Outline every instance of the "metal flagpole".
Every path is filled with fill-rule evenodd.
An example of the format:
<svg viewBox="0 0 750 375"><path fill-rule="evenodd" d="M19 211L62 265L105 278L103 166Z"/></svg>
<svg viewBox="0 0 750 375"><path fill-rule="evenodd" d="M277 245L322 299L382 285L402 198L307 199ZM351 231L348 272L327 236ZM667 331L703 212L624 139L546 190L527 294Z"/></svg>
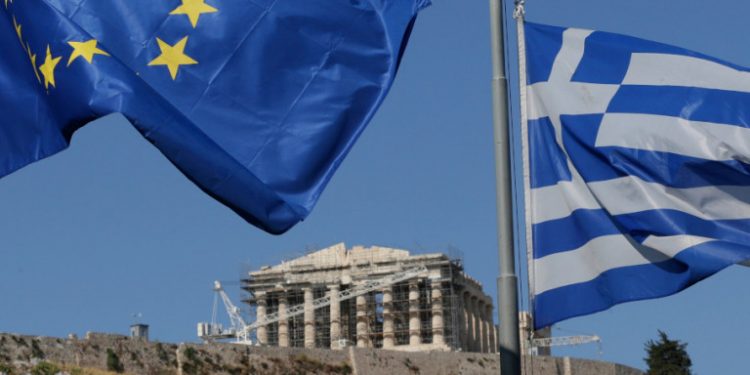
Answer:
<svg viewBox="0 0 750 375"><path fill-rule="evenodd" d="M493 97L493 114L497 192L499 263L499 276L497 280L498 302L500 365L501 375L521 375L518 299L518 280L515 271L513 228L511 167L510 155L507 80L505 73L503 26L503 0L490 0L490 11L493 75L492 81Z"/></svg>

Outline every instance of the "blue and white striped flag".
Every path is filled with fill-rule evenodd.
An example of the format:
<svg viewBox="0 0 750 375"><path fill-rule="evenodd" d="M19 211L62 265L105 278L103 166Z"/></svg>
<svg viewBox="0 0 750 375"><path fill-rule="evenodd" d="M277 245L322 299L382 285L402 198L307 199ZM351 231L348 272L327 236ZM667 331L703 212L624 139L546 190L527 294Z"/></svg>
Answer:
<svg viewBox="0 0 750 375"><path fill-rule="evenodd" d="M540 328L568 318L596 312L626 301L654 298L673 294L733 264L750 259L750 70L703 55L663 44L610 33L526 23L525 34L527 68L526 109L527 120L523 126L526 185L527 240L532 250L531 273L536 328Z"/></svg>

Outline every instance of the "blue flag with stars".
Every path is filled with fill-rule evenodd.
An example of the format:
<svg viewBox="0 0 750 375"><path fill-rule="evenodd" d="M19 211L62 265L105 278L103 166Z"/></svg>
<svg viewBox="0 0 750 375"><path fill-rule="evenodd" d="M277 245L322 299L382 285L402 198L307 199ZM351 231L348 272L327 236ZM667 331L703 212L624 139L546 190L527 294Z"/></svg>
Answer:
<svg viewBox="0 0 750 375"><path fill-rule="evenodd" d="M51 0L0 0L0 115L0 177L66 148L74 132L88 122L112 113L123 113L131 123L195 184L253 224L271 233L282 233L307 216L332 175L386 95L392 83L418 11L428 5L428 0Z"/></svg>

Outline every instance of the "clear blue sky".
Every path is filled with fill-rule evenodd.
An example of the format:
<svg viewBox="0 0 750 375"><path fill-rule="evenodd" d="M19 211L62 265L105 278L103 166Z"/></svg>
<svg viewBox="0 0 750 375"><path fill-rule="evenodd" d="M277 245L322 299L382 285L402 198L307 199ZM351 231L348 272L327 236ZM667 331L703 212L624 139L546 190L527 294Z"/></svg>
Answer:
<svg viewBox="0 0 750 375"><path fill-rule="evenodd" d="M195 188L119 116L94 122L76 134L71 149L0 180L0 331L60 336L92 330L125 333L133 313L142 312L156 339L168 341L195 341L195 322L210 319L212 280L225 280L232 296L237 300L241 270L275 263L305 251L344 241L349 245L384 245L420 251L441 251L453 246L463 251L467 271L480 280L489 294L495 296L496 242L487 1L479 0L435 0L418 21L395 86L379 113L336 175L308 220L279 238L257 230ZM746 374L745 351L750 345L750 326L744 321L750 311L750 298L746 292L750 269L733 267L673 297L622 305L605 312L564 322L557 334L575 332L596 333L604 339L602 356L593 345L556 351L561 354L609 360L643 368L643 343L663 328L669 335L686 341L698 374ZM750 67L750 49L746 35L750 2L735 0L696 1L594 0L528 0L527 14L530 21L619 32L686 47Z"/></svg>

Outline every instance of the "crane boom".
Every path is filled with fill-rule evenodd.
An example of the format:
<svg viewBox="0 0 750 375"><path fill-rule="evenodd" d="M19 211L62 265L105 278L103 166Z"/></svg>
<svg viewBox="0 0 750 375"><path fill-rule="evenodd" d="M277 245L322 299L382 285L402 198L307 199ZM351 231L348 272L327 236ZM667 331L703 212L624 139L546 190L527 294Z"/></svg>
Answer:
<svg viewBox="0 0 750 375"><path fill-rule="evenodd" d="M231 321L231 328L225 329L215 322L216 308L216 299L214 306L213 318L211 323L198 323L198 336L205 341L211 341L236 337L238 343L251 345L250 333L260 327L280 321L282 316L277 312L272 313L248 325L241 316L239 308L234 305L222 287L220 282L216 281L214 289L222 301ZM338 293L339 300L342 301L357 297L393 284L408 280L427 272L426 266L420 265L375 280L371 280L351 288L343 290ZM286 308L286 318L304 314L305 310L304 303ZM331 295L312 300L312 310L331 305Z"/></svg>
<svg viewBox="0 0 750 375"><path fill-rule="evenodd" d="M227 329L223 329L221 325L216 322L217 304L216 297L214 300L214 305L212 313L212 320L210 324L206 323L198 323L198 336L207 341L236 337L238 343L248 344L252 343L248 334L250 332L246 329L247 324L240 314L240 309L234 305L219 281L214 281L214 290L223 303L231 322L231 327Z"/></svg>
<svg viewBox="0 0 750 375"><path fill-rule="evenodd" d="M532 346L537 347L552 347L557 346L576 345L580 345L589 343L594 342L600 342L601 340L599 336L594 335L592 336L564 336L560 337L540 338L536 338L532 340Z"/></svg>
<svg viewBox="0 0 750 375"><path fill-rule="evenodd" d="M224 290L219 281L215 281L215 289L219 294L231 321L232 327L236 327L238 333L246 331L247 324L240 314L240 309L234 305L229 297Z"/></svg>

